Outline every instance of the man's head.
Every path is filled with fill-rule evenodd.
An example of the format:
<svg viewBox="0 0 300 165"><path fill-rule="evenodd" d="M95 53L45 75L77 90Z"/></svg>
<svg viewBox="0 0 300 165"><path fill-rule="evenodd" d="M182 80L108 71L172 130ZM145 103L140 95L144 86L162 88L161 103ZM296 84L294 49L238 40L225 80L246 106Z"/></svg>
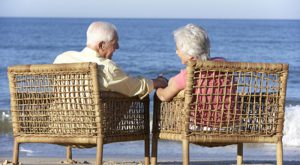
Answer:
<svg viewBox="0 0 300 165"><path fill-rule="evenodd" d="M111 59L113 54L115 50L119 48L118 41L118 36L116 28L114 25L106 22L92 22L88 28L87 33L87 47L88 47L96 51L103 57L109 59Z"/></svg>
<svg viewBox="0 0 300 165"><path fill-rule="evenodd" d="M185 26L180 28L175 31L174 32L174 37L176 44L177 50L177 54L178 54L180 58L186 56L186 60L188 58L200 59L204 61L210 58L210 42L207 34L205 30L199 26L198 26L194 24L189 24Z"/></svg>

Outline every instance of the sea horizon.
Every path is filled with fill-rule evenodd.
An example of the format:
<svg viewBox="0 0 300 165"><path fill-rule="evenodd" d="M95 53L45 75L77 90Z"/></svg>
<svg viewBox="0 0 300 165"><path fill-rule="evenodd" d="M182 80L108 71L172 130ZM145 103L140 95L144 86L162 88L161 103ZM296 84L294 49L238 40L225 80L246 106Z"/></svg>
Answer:
<svg viewBox="0 0 300 165"><path fill-rule="evenodd" d="M180 18L173 18L165 17L160 18L150 17L110 17L48 17L30 16L0 16L0 18L15 19L21 18L24 19L61 19L92 19L117 20L122 19L145 20L218 20L228 20L228 21L232 20L236 20L255 21L296 21L300 21L300 19L282 18L195 18L191 17L191 18L184 17Z"/></svg>

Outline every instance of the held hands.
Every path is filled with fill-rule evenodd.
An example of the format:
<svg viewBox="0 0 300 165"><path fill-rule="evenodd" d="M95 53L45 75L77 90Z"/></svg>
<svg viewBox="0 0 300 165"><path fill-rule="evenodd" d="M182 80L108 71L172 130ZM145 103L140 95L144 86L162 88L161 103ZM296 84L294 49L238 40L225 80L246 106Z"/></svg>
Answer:
<svg viewBox="0 0 300 165"><path fill-rule="evenodd" d="M159 88L163 88L167 87L168 83L168 79L167 79L161 74L155 79L153 79L154 88L156 89Z"/></svg>

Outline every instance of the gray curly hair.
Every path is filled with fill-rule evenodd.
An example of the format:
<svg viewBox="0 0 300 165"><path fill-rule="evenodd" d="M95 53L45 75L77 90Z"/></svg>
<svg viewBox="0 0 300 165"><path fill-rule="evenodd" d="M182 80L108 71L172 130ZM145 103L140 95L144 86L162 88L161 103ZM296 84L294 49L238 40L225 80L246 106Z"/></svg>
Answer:
<svg viewBox="0 0 300 165"><path fill-rule="evenodd" d="M210 41L206 32L203 28L194 24L187 24L186 26L178 28L178 29L174 31L174 39L176 43L177 49L178 49L183 53L186 55L192 56L204 61L208 60L210 57Z"/></svg>

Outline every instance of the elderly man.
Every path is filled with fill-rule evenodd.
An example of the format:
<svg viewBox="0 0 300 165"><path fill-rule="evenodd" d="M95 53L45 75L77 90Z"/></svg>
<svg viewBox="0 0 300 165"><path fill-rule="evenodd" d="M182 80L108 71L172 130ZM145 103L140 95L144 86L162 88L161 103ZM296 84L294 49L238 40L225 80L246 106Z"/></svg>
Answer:
<svg viewBox="0 0 300 165"><path fill-rule="evenodd" d="M100 89L106 91L112 91L117 92L123 94L127 96L138 96L142 98L149 94L153 89L162 88L167 87L167 82L164 78L160 77L151 80L143 77L132 77L123 72L121 68L116 65L111 59L115 50L119 48L118 41L118 35L115 26L109 23L105 22L93 22L89 27L87 31L87 39L86 46L81 52L71 51L65 52L61 54L55 59L54 63L64 63L87 62L96 62L98 65L98 73L102 76L100 76Z"/></svg>

